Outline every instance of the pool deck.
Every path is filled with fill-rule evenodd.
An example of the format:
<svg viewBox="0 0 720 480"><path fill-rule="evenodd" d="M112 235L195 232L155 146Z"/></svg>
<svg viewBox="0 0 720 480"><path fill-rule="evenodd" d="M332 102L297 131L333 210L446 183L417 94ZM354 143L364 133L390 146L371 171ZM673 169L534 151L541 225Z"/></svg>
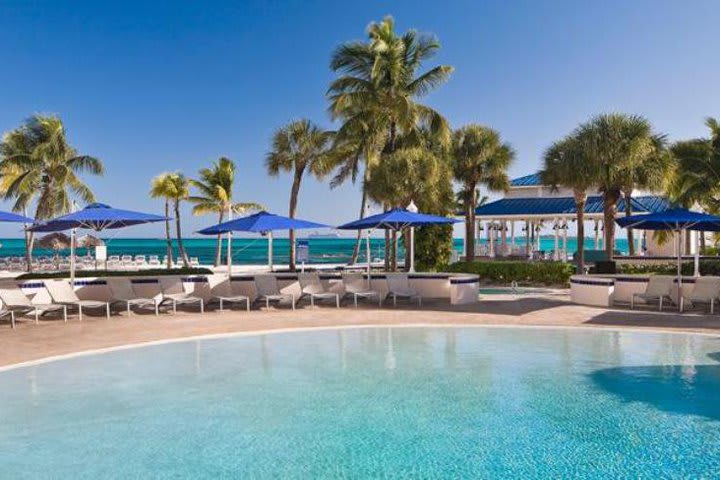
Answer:
<svg viewBox="0 0 720 480"><path fill-rule="evenodd" d="M381 307L366 305L354 310L351 304L338 309L325 305L312 308L304 304L295 311L282 307L269 310L207 312L203 315L189 311L173 314L135 314L128 318L125 314L114 314L109 321L103 316L85 315L82 323L73 315L67 323L57 319L42 320L38 326L28 319L19 321L16 329L12 330L7 322L0 323L0 367L8 365L81 352L137 344L210 335L219 335L243 332L264 332L303 328L320 328L369 325L397 326L408 325L471 325L624 328L715 334L720 335L720 315L708 315L701 312L680 314L672 310L661 313L648 309L629 310L620 308L608 309L571 304L566 290L540 295L482 295L479 304L452 306L446 301L426 301L421 308L404 303L396 308L389 306Z"/></svg>

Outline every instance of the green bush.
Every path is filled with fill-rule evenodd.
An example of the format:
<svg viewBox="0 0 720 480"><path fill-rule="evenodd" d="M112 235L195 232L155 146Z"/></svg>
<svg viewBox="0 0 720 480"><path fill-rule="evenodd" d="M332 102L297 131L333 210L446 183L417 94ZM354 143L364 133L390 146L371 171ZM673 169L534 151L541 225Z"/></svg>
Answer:
<svg viewBox="0 0 720 480"><path fill-rule="evenodd" d="M675 275L677 272L677 263L670 263L658 264L618 264L618 273L627 274L654 274ZM700 274L704 276L720 276L720 260L700 260ZM682 262L681 271L683 275L690 276L694 274L694 262Z"/></svg>
<svg viewBox="0 0 720 480"><path fill-rule="evenodd" d="M446 271L460 273L470 273L479 275L481 281L487 281L505 284L514 281L523 284L568 285L570 277L576 271L573 263L553 262L541 262L507 261L497 260L492 261L458 262L448 266Z"/></svg>
<svg viewBox="0 0 720 480"><path fill-rule="evenodd" d="M155 276L178 275L206 275L214 273L206 268L176 268L172 269L160 268L156 269L131 270L123 271L101 270L86 270L76 271L76 278L92 278L113 277L136 276ZM18 280L51 279L58 278L69 278L69 271L57 271L55 272L39 272L25 273L17 277Z"/></svg>

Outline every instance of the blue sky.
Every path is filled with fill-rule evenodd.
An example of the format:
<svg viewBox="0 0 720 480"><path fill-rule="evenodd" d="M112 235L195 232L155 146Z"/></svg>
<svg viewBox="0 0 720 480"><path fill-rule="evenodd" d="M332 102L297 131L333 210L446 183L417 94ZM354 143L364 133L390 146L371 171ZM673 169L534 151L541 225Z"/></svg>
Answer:
<svg viewBox="0 0 720 480"><path fill-rule="evenodd" d="M544 148L594 113L618 111L647 115L658 130L675 139L704 135L703 117L720 114L719 59L715 51L720 12L716 1L645 1L381 2L254 1L232 2L154 2L0 1L0 96L0 131L8 131L34 112L58 113L65 121L70 141L82 152L104 159L107 176L88 180L100 200L120 207L159 212L161 205L147 196L149 180L162 171L180 170L190 175L223 154L239 163L236 199L259 201L273 211L286 214L290 178L269 178L264 171L264 158L273 130L294 119L307 117L328 128L332 126L326 112L325 90L333 76L328 67L330 53L342 41L364 38L366 24L391 13L400 31L412 28L438 35L443 48L433 63L451 64L457 69L449 82L424 100L444 114L455 128L473 121L497 128L518 153L511 172L515 177L536 171ZM326 184L307 179L302 188L298 215L333 225L355 218L360 194L351 184L331 191ZM128 228L122 236L161 236L161 226ZM213 223L210 217L192 218L188 212L185 217L188 231ZM0 236L17 234L16 227L1 225Z"/></svg>

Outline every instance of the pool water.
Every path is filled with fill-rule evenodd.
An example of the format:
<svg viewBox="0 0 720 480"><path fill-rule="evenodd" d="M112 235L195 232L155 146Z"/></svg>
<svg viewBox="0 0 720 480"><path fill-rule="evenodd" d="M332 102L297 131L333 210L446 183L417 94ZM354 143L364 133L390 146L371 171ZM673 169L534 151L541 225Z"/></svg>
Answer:
<svg viewBox="0 0 720 480"><path fill-rule="evenodd" d="M472 328L366 328L291 333L182 342L73 358L0 373L0 477L5 478L472 478L717 478L720 462L720 339L712 337L570 329Z"/></svg>

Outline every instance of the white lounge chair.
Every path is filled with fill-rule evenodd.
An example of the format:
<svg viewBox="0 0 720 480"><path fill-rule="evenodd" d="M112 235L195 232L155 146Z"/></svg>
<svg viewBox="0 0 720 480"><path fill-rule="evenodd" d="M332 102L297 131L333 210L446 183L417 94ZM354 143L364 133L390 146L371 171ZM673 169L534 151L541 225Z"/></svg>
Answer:
<svg viewBox="0 0 720 480"><path fill-rule="evenodd" d="M179 278L171 278L165 277L160 279L160 284L162 292L162 299L161 304L167 301L172 303L173 313L177 313L177 304L199 304L200 308L200 313L204 313L204 300L200 297L187 293L184 289L182 280Z"/></svg>
<svg viewBox="0 0 720 480"><path fill-rule="evenodd" d="M161 266L160 260L158 255L151 255L149 256L148 265L150 266L157 267Z"/></svg>
<svg viewBox="0 0 720 480"><path fill-rule="evenodd" d="M687 298L693 306L699 304L709 304L710 312L712 315L714 312L714 305L716 301L720 300L720 277L715 277L709 276L707 277L699 277L695 279L694 287L691 294Z"/></svg>
<svg viewBox="0 0 720 480"><path fill-rule="evenodd" d="M409 286L409 278L407 274L388 274L386 277L388 288L388 296L393 297L393 306L396 306L398 297L403 298L407 298L410 300L417 298L419 307L422 303L422 298L417 291Z"/></svg>
<svg viewBox="0 0 720 480"><path fill-rule="evenodd" d="M256 288L258 300L265 300L266 308L269 308L269 302L272 301L279 301L278 302L289 299L293 310L295 310L295 306L296 302L294 294L285 294L280 291L275 275L262 274L254 276L254 281Z"/></svg>
<svg viewBox="0 0 720 480"><path fill-rule="evenodd" d="M250 305L251 299L247 296L233 293L230 281L225 274L207 275L207 294L206 301L213 301L217 300L219 303L219 311L224 311L224 303L244 303L247 311L250 311Z"/></svg>
<svg viewBox="0 0 720 480"><path fill-rule="evenodd" d="M340 308L340 294L328 291L323 285L317 272L304 272L298 274L299 283L301 288L301 294L300 299L305 296L309 296L311 305L314 306L315 299L334 299L336 304L336 308Z"/></svg>
<svg viewBox="0 0 720 480"><path fill-rule="evenodd" d="M650 277L644 293L636 293L631 296L631 309L634 309L635 299L638 298L647 302L656 300L659 301L659 311L662 311L663 305L665 299L672 301L672 289L675 277L658 275L654 275Z"/></svg>
<svg viewBox="0 0 720 480"><path fill-rule="evenodd" d="M140 307L153 306L156 317L159 313L160 298L148 298L138 296L133 287L130 279L119 277L114 278L108 278L106 282L111 293L113 303L118 303L125 304L128 316L130 316L132 311L132 306Z"/></svg>
<svg viewBox="0 0 720 480"><path fill-rule="evenodd" d="M344 290L346 295L352 295L353 297L355 309L358 305L358 298L370 298L377 297L378 301L378 306L382 306L382 297L380 293L369 288L368 281L365 280L362 273L347 273L342 275L343 284Z"/></svg>
<svg viewBox="0 0 720 480"><path fill-rule="evenodd" d="M0 300L2 300L2 311L0 311L0 316L8 314L11 316L11 322L12 328L15 328L16 315L21 315L30 313L34 313L34 318L36 325L39 321L39 317L49 312L62 310L64 321L67 322L67 308L65 305L47 304L33 304L29 298L22 291L18 286L5 286L0 289Z"/></svg>
<svg viewBox="0 0 720 480"><path fill-rule="evenodd" d="M91 300L81 300L67 281L63 280L45 280L44 284L54 303L61 305L65 305L69 307L73 307L78 309L79 320L82 321L83 315L83 308L90 309L96 309L105 308L107 318L110 319L110 303L101 301Z"/></svg>

